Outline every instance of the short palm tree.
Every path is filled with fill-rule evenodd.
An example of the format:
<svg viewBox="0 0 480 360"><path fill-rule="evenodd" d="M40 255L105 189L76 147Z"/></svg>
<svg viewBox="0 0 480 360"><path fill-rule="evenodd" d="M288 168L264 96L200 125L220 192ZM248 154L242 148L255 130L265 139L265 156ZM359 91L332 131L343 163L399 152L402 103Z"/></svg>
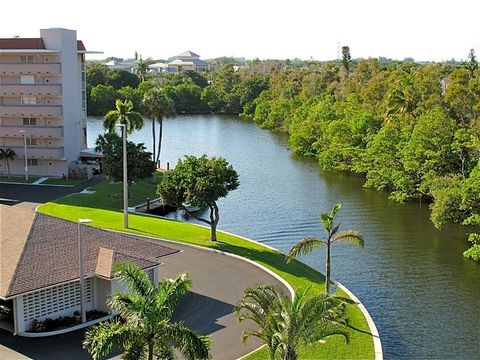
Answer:
<svg viewBox="0 0 480 360"><path fill-rule="evenodd" d="M8 177L8 179L11 179L10 164L10 160L12 160L15 158L16 154L12 149L8 148L4 149L0 149L0 160L5 160L7 169Z"/></svg>
<svg viewBox="0 0 480 360"><path fill-rule="evenodd" d="M109 132L114 132L116 124L122 124L126 126L127 133L130 134L135 130L140 130L143 126L143 119L139 112L133 111L133 103L129 100L122 101L117 98L116 103L116 109L110 111L105 115L103 124L105 129Z"/></svg>
<svg viewBox="0 0 480 360"><path fill-rule="evenodd" d="M136 72L142 82L144 82L148 73L150 66L148 62L149 61L144 61L141 57L137 64L137 67Z"/></svg>
<svg viewBox="0 0 480 360"><path fill-rule="evenodd" d="M157 164L160 157L163 129L163 118L173 115L175 112L174 103L166 93L159 88L153 88L146 91L142 100L143 106L147 114L151 117L152 121L153 154L153 159ZM160 126L159 128L158 151L156 153L156 124L157 120Z"/></svg>
<svg viewBox="0 0 480 360"><path fill-rule="evenodd" d="M314 237L307 237L301 240L291 248L287 256L287 263L299 256L311 253L312 251L325 245L327 246L326 259L325 290L326 294L330 294L331 255L331 246L335 243L340 241L350 243L359 246L363 248L364 244L363 236L358 232L354 230L349 230L339 231L340 224L334 225L334 219L341 207L341 204L336 204L333 208L330 213L321 212L321 221L323 226L327 233L327 239L318 239Z"/></svg>
<svg viewBox="0 0 480 360"><path fill-rule="evenodd" d="M261 285L253 288L246 289L241 300L236 307L237 316L239 321L250 320L259 326L257 330L247 330L243 332L242 338L244 342L251 336L257 337L265 343L269 350L270 359L275 359L278 352L281 360L296 360L298 356L298 350L300 345L314 344L331 335L342 335L348 342L348 334L345 327L346 319L344 312L345 304L340 298L323 294L307 298L308 291L297 292L293 299L289 298L277 287L269 285Z"/></svg>
<svg viewBox="0 0 480 360"><path fill-rule="evenodd" d="M133 264L117 264L114 269L115 277L127 284L128 292L114 292L108 303L111 309L119 312L121 319L102 323L90 328L85 335L83 346L95 360L105 357L113 350L122 350L124 359L146 359L151 360L154 356L160 359L174 359L174 349L177 349L186 359L208 359L210 343L208 337L200 336L180 322L172 323L171 318L180 298L186 294L191 285L191 279L187 273L180 274L174 279L161 281L156 288L151 282L146 273L140 268Z"/></svg>

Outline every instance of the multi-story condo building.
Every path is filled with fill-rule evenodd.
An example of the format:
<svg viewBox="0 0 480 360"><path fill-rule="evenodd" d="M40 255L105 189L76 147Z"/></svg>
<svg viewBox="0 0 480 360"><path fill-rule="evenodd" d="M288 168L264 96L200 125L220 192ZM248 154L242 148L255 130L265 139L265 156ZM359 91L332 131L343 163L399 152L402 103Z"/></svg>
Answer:
<svg viewBox="0 0 480 360"><path fill-rule="evenodd" d="M25 146L27 150L27 161L28 173L32 175L57 177L68 176L70 165L79 159L80 151L86 147L86 92L85 59L86 50L82 42L77 40L76 31L63 29L54 28L40 30L40 38L16 38L0 39L0 149L12 149L15 153L14 159L9 161L11 174L23 175L25 171ZM0 161L0 174L7 174L6 161Z"/></svg>

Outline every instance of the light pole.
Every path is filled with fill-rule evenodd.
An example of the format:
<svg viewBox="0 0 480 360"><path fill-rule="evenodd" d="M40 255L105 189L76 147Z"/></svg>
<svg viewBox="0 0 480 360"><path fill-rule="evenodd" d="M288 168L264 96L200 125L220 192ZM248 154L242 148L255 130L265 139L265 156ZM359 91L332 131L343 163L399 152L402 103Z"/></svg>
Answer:
<svg viewBox="0 0 480 360"><path fill-rule="evenodd" d="M86 322L85 293L84 284L84 259L83 242L81 234L81 228L82 224L87 224L93 221L89 219L79 219L78 224L78 236L79 258L79 273L80 285L79 283L80 289L80 304L81 322L84 323Z"/></svg>
<svg viewBox="0 0 480 360"><path fill-rule="evenodd" d="M26 134L26 130L20 130L19 133L21 133L23 137L24 143L24 154L25 172L25 180L28 181L28 167L27 150Z"/></svg>
<svg viewBox="0 0 480 360"><path fill-rule="evenodd" d="M117 124L116 126L122 128L123 150L123 196L124 218L124 228L128 228L128 189L127 166L127 154L126 131L126 124Z"/></svg>

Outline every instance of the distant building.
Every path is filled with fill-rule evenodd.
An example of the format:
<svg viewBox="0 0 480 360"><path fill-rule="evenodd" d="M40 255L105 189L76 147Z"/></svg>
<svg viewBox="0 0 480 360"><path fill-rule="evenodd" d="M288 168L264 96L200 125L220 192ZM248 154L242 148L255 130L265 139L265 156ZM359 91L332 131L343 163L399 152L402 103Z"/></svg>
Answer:
<svg viewBox="0 0 480 360"><path fill-rule="evenodd" d="M154 63L150 65L149 66L149 72L152 73L156 74L160 73L164 73L168 72L168 64L159 62L160 63Z"/></svg>
<svg viewBox="0 0 480 360"><path fill-rule="evenodd" d="M204 61L200 59L200 55L196 54L191 51L186 51L174 57L174 60L168 63L168 73L180 73L184 71L190 70L198 72L203 72L209 70L209 65Z"/></svg>
<svg viewBox="0 0 480 360"><path fill-rule="evenodd" d="M70 165L78 160L81 150L86 148L86 106L85 47L82 41L77 41L76 31L55 28L40 30L40 38L14 38L0 39L0 148L11 148L17 156L10 163L11 174L24 175L24 143L27 143L28 172L32 175L61 177L63 174L68 175ZM5 161L0 161L0 175L7 172Z"/></svg>
<svg viewBox="0 0 480 360"><path fill-rule="evenodd" d="M115 70L123 70L127 71L131 73L136 73L137 71L138 65L138 61L126 62L113 59L109 61L104 64L110 69Z"/></svg>

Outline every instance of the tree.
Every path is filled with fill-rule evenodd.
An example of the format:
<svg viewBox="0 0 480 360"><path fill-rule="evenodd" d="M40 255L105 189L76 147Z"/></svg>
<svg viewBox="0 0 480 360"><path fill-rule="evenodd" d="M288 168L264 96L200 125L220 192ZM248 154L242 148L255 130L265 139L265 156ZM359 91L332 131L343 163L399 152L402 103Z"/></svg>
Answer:
<svg viewBox="0 0 480 360"><path fill-rule="evenodd" d="M239 185L238 174L233 168L224 158L216 157L208 158L205 154L199 158L191 155L179 161L174 170L164 174L158 187L157 192L163 203L181 208L198 220L211 226L211 241L217 241L216 230L219 220L219 209L217 203L218 199L226 197L229 192L236 189ZM209 220L202 218L193 213L189 213L183 204L187 204L202 208L209 208L210 212L209 216Z"/></svg>
<svg viewBox="0 0 480 360"><path fill-rule="evenodd" d="M350 65L351 59L350 50L348 46L342 46L342 63L347 74L350 72Z"/></svg>
<svg viewBox="0 0 480 360"><path fill-rule="evenodd" d="M115 350L122 350L124 359L146 359L151 360L155 357L161 359L174 359L174 350L179 351L186 359L207 359L209 355L210 341L208 337L199 335L180 322L172 322L171 319L180 299L187 293L192 283L190 277L187 273L180 274L174 279L163 280L156 286L151 283L147 274L137 265L125 263L115 264L114 271L115 277L121 281L125 282L129 291L125 292L115 291L108 303L111 309L119 312L121 320L111 320L92 327L86 332L83 346L95 360L103 358Z"/></svg>
<svg viewBox="0 0 480 360"><path fill-rule="evenodd" d="M295 294L293 300L288 297L277 287L269 285L261 285L254 288L250 288L245 290L242 298L236 306L236 313L239 321L251 320L258 326L259 330L247 330L243 332L242 338L245 342L251 335L260 339L268 346L270 359L275 359L278 352L281 360L298 360L298 351L300 345L314 344L326 337L334 335L342 335L348 342L348 334L345 330L346 320L344 312L345 303L337 297L322 294L307 298L308 291L300 291Z"/></svg>
<svg viewBox="0 0 480 360"><path fill-rule="evenodd" d="M96 141L96 151L103 152L102 170L110 177L116 181L121 181L123 177L123 167L118 165L122 164L123 154L123 143L122 138L115 133L107 133L103 135L99 135ZM142 143L136 144L127 140L127 178L129 186L134 182L140 181L152 176L155 171L155 164L151 159L151 153L146 151L146 147Z"/></svg>
<svg viewBox="0 0 480 360"><path fill-rule="evenodd" d="M90 88L88 100L88 113L91 115L104 115L109 111L115 108L116 90L111 86L107 86L101 84Z"/></svg>
<svg viewBox="0 0 480 360"><path fill-rule="evenodd" d="M465 68L469 71L470 75L470 77L473 77L475 71L478 70L478 61L477 61L474 49L470 49L467 62L465 62Z"/></svg>
<svg viewBox="0 0 480 360"><path fill-rule="evenodd" d="M324 212L321 215L321 221L324 228L327 232L327 237L325 240L312 237L306 237L293 246L287 255L287 262L291 262L293 258L310 253L314 250L324 245L327 245L326 262L325 287L326 294L330 294L331 255L331 246L338 241L341 241L353 244L363 248L364 244L363 236L358 232L354 230L349 230L339 231L340 224L334 225L334 219L341 207L341 204L336 204L329 214Z"/></svg>
<svg viewBox="0 0 480 360"><path fill-rule="evenodd" d="M88 84L92 86L102 85L106 85L108 79L108 75L110 71L107 65L99 63L92 63L87 66L86 71L86 79Z"/></svg>
<svg viewBox="0 0 480 360"><path fill-rule="evenodd" d="M117 90L125 86L129 86L133 88L137 88L140 82L140 78L137 75L125 70L110 70L108 74L107 80L107 84L113 87Z"/></svg>
<svg viewBox="0 0 480 360"><path fill-rule="evenodd" d="M4 149L0 149L0 160L5 160L7 168L8 178L9 179L11 179L10 164L10 160L12 160L15 158L16 154L12 149L8 148Z"/></svg>
<svg viewBox="0 0 480 360"><path fill-rule="evenodd" d="M163 130L163 118L173 115L175 113L174 108L174 103L161 88L153 88L146 91L143 97L142 103L146 113L151 117L152 122L153 154L153 159L157 164L160 158ZM157 120L159 124L159 129L158 152L156 152L156 124Z"/></svg>
<svg viewBox="0 0 480 360"><path fill-rule="evenodd" d="M140 113L133 111L133 103L129 100L122 101L117 99L115 103L116 109L110 111L105 115L103 125L105 129L109 132L114 132L116 124L121 124L125 125L128 134L130 134L135 130L140 130L143 126L143 119Z"/></svg>
<svg viewBox="0 0 480 360"><path fill-rule="evenodd" d="M148 62L149 61L145 61L140 58L140 59L137 64L136 74L140 79L141 82L144 82L149 71L150 66Z"/></svg>

